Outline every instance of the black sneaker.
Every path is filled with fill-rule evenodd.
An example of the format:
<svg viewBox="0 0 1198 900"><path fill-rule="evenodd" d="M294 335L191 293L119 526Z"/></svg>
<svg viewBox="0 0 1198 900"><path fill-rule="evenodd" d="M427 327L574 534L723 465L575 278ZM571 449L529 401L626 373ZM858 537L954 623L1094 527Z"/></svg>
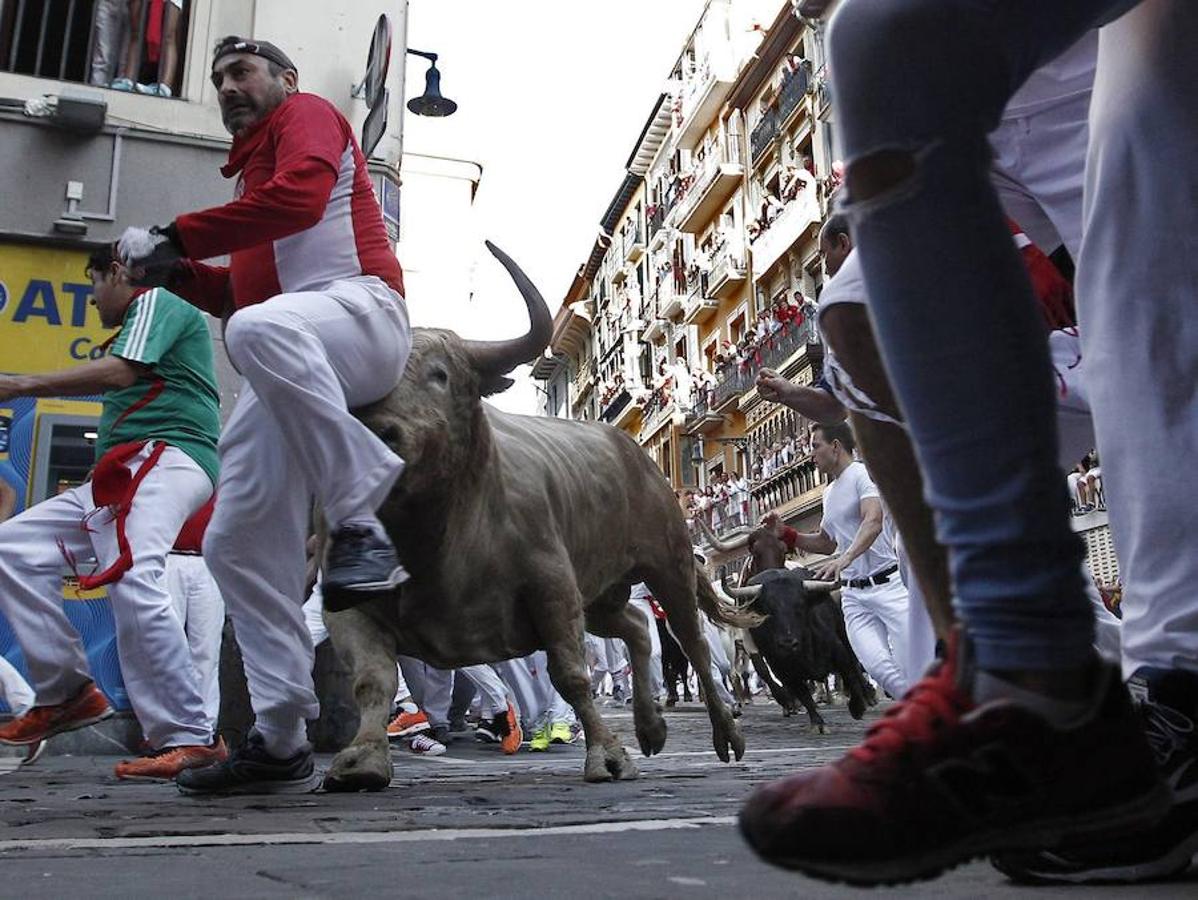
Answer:
<svg viewBox="0 0 1198 900"><path fill-rule="evenodd" d="M370 527L347 525L338 529L332 537L326 566L323 576L323 592L325 607L332 612L342 611L390 591L408 579L408 574L399 561L394 547L388 539Z"/></svg>
<svg viewBox="0 0 1198 900"><path fill-rule="evenodd" d="M1152 828L1130 830L1110 840L1078 844L1041 852L999 855L992 859L993 866L1015 881L1032 884L1130 883L1179 875L1188 871L1198 852L1198 675L1182 671L1142 670L1129 681L1129 690L1138 701L1144 728L1162 776L1172 792L1173 804L1167 816Z"/></svg>
<svg viewBox="0 0 1198 900"><path fill-rule="evenodd" d="M252 731L243 745L231 752L225 762L203 768L185 770L177 776L176 783L181 793L189 795L213 795L307 793L314 791L320 783L315 766L315 758L310 748L306 747L288 759L279 759L266 753L262 736Z"/></svg>

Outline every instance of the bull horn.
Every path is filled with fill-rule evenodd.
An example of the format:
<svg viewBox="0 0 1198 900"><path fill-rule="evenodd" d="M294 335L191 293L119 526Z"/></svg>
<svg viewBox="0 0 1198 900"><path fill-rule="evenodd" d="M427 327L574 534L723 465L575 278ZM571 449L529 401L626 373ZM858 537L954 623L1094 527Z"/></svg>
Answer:
<svg viewBox="0 0 1198 900"><path fill-rule="evenodd" d="M721 580L721 588L728 596L736 600L742 601L746 601L750 603L756 600L762 591L762 585L752 585L741 587L733 587L729 582L726 576Z"/></svg>
<svg viewBox="0 0 1198 900"><path fill-rule="evenodd" d="M833 582L814 580L803 580L803 586L806 592L817 593L831 592L839 589L840 585L838 582Z"/></svg>
<svg viewBox="0 0 1198 900"><path fill-rule="evenodd" d="M723 553L733 553L747 546L750 534L741 535L731 541L726 542L719 539L706 524L701 517L697 517L698 523L707 540L716 551Z"/></svg>
<svg viewBox="0 0 1198 900"><path fill-rule="evenodd" d="M536 359L551 343L553 328L553 321L542 295L528 277L510 257L488 240L486 246L505 268L515 283L526 305L530 320L530 329L523 337L502 341L465 341L466 350L476 371L483 375L502 376L522 364Z"/></svg>

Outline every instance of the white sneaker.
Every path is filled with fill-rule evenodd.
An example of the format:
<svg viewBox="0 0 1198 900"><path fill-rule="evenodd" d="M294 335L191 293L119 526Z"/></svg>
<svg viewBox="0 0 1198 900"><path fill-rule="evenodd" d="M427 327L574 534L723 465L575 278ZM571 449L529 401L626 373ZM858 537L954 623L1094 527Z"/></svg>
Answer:
<svg viewBox="0 0 1198 900"><path fill-rule="evenodd" d="M409 748L414 754L425 756L439 756L446 753L447 746L423 733L414 734L409 742Z"/></svg>

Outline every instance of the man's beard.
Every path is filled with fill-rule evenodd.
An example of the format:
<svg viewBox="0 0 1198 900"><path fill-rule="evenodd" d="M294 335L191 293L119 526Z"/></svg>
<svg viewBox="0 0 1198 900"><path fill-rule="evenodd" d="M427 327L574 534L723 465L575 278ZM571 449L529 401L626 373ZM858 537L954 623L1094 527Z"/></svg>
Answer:
<svg viewBox="0 0 1198 900"><path fill-rule="evenodd" d="M235 101L228 106L222 105L221 109L222 121L228 131L234 135L255 125L263 119L286 99L286 92L280 87L277 92L269 95L262 104L247 98Z"/></svg>

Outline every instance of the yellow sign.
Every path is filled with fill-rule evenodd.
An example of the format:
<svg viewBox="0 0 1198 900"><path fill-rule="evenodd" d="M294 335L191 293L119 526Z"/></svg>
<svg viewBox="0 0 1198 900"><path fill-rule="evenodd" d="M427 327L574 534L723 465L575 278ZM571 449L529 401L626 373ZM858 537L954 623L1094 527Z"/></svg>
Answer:
<svg viewBox="0 0 1198 900"><path fill-rule="evenodd" d="M11 374L30 374L61 369L103 355L99 348L111 333L100 324L98 312L91 303L93 288L84 271L88 255L84 252L11 244L0 245L0 372Z"/></svg>

